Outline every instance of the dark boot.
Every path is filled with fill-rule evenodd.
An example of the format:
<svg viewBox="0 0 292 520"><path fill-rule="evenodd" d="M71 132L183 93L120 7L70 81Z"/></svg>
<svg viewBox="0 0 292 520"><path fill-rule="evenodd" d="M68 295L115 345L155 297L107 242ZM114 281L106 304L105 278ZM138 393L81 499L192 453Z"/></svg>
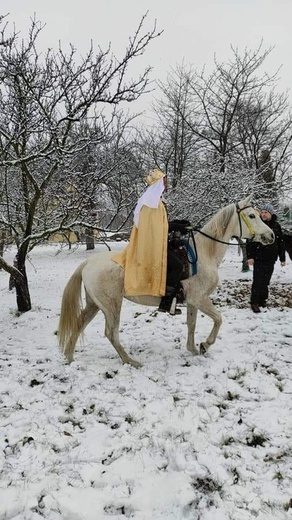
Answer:
<svg viewBox="0 0 292 520"><path fill-rule="evenodd" d="M263 301L259 303L259 307L261 307L266 308L267 306L267 302L265 301Z"/></svg>
<svg viewBox="0 0 292 520"><path fill-rule="evenodd" d="M167 295L163 297L162 296L161 301L159 307L158 306L158 311L162 312L166 312L170 313L173 302L174 298L174 295ZM177 315L181 314L181 310L176 308L174 305L174 309L171 313L173 315Z"/></svg>

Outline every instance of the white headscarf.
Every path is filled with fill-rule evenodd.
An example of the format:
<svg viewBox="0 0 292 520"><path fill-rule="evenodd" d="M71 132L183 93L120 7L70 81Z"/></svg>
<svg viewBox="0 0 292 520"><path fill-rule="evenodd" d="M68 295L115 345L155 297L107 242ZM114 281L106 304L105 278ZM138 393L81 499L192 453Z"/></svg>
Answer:
<svg viewBox="0 0 292 520"><path fill-rule="evenodd" d="M158 180L152 185L148 187L144 193L139 199L135 208L134 213L134 222L137 228L138 228L140 210L144 205L153 208L157 208L162 194L165 188L164 181L164 176Z"/></svg>

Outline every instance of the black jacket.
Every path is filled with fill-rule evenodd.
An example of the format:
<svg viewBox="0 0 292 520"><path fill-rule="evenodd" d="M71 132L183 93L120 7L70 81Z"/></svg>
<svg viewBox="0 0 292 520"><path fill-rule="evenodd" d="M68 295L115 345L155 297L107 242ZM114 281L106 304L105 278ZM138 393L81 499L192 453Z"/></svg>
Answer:
<svg viewBox="0 0 292 520"><path fill-rule="evenodd" d="M247 258L257 261L265 263L275 263L278 257L281 263L285 261L285 248L284 241L280 224L277 221L277 217L274 213L270 221L265 221L265 224L269 226L273 231L275 235L275 240L273 244L269 245L264 245L258 242L254 242L248 239L246 243Z"/></svg>

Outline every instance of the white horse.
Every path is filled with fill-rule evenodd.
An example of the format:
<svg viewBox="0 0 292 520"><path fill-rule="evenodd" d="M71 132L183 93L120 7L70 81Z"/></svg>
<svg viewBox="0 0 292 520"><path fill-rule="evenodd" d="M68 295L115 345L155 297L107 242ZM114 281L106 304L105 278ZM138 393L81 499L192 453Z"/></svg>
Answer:
<svg viewBox="0 0 292 520"><path fill-rule="evenodd" d="M197 274L182 281L187 307L187 325L188 329L187 348L192 354L205 353L215 341L222 322L221 316L208 296L216 289L218 282L218 268L228 247L229 242L232 237L248 238L266 244L273 243L274 235L270 228L261 220L257 212L250 204L251 196L235 204L231 204L220 210L195 236L195 240L198 259L197 268ZM119 335L120 314L124 295L124 269L111 259L112 253L108 251L94 255L82 263L76 270L68 281L63 294L60 319L58 330L59 345L69 362L73 361L74 350L78 338L100 309L105 317L105 334L116 350L123 362L138 368L141 364L128 356L120 342ZM196 319L198 310L210 317L213 321L213 327L207 339L200 344L200 352L195 347L195 334ZM159 307L160 297L142 296L140 297L125 297L135 303ZM82 307L81 295L82 281L85 289L86 307Z"/></svg>

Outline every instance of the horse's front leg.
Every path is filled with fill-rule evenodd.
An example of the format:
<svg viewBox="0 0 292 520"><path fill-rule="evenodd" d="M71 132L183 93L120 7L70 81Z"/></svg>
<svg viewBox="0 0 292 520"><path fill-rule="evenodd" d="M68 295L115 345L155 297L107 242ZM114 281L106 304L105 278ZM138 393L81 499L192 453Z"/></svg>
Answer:
<svg viewBox="0 0 292 520"><path fill-rule="evenodd" d="M195 355L199 354L199 352L195 347L195 331L197 315L197 308L191 304L187 303L187 323L188 331L187 344L187 348L191 353Z"/></svg>
<svg viewBox="0 0 292 520"><path fill-rule="evenodd" d="M209 297L205 296L204 298L200 300L199 308L202 312L213 320L213 327L208 337L205 342L201 342L200 347L200 354L206 353L210 346L215 343L218 333L222 323L222 318L220 313L213 304Z"/></svg>

